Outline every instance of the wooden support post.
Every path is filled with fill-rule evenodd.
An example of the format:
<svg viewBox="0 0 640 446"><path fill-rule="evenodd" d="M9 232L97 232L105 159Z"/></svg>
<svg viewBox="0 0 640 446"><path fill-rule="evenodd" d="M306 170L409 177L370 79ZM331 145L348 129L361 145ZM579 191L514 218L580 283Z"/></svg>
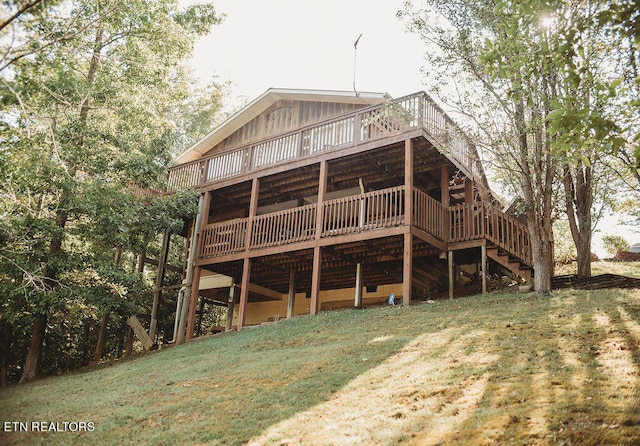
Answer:
<svg viewBox="0 0 640 446"><path fill-rule="evenodd" d="M449 287L449 299L453 299L454 297L454 252L452 251L448 251L448 265Z"/></svg>
<svg viewBox="0 0 640 446"><path fill-rule="evenodd" d="M328 166L326 161L322 161L320 165L318 195L316 211L315 238L317 241L321 238L323 230L323 220L324 214L323 209L326 193L327 182L328 174Z"/></svg>
<svg viewBox="0 0 640 446"><path fill-rule="evenodd" d="M447 207L450 205L449 182L448 174L448 170L446 165L441 165L441 202L443 206Z"/></svg>
<svg viewBox="0 0 640 446"><path fill-rule="evenodd" d="M363 267L362 263L357 263L356 268L356 273L355 296L355 300L354 304L355 308L362 308L363 302Z"/></svg>
<svg viewBox="0 0 640 446"><path fill-rule="evenodd" d="M202 269L195 266L195 261L202 251L203 239L202 235L205 227L208 223L211 200L211 192L207 190L201 198L202 200L199 215L199 220L197 219L194 229L196 236L192 241L195 241L196 245L195 255L193 257L192 264L189 269L193 271L191 280L186 281L192 285L185 295L185 305L188 301L188 317L185 336L187 341L193 338L195 333L195 320L199 296L199 288Z"/></svg>
<svg viewBox="0 0 640 446"><path fill-rule="evenodd" d="M414 221L413 210L413 201L414 151L413 142L410 138L405 141L405 148L404 153L405 163L405 201L404 205L405 209L405 226L408 228L404 234L403 249L403 305L409 306L411 301L411 296L413 277L412 261L413 259L413 239L410 228Z"/></svg>
<svg viewBox="0 0 640 446"><path fill-rule="evenodd" d="M164 233L162 245L158 261L158 266L154 296L149 333L149 337L154 341L157 329L157 327L159 302L162 297L162 289L165 273L165 268L167 261L168 253L171 237L171 231L167 229Z"/></svg>
<svg viewBox="0 0 640 446"><path fill-rule="evenodd" d="M246 308L248 300L250 279L251 269L251 258L245 258L244 260L242 277L240 295L240 301L238 315L237 329L238 331L242 329L244 325L245 320Z"/></svg>
<svg viewBox="0 0 640 446"><path fill-rule="evenodd" d="M320 240L323 230L324 204L326 192L328 173L328 165L326 160L322 160L320 164L318 196L316 212L315 235L316 242ZM320 288L322 257L322 249L318 244L314 248L314 253L312 274L311 297L309 312L310 316L318 313L318 308Z"/></svg>
<svg viewBox="0 0 640 446"><path fill-rule="evenodd" d="M254 178L252 183L252 187L249 210L249 214L247 224L245 248L248 252L252 244L253 222L257 213L258 202L260 185L260 181L258 178Z"/></svg>
<svg viewBox="0 0 640 446"><path fill-rule="evenodd" d="M295 291L296 284L295 281L295 270L292 269L290 272L289 285L288 295L287 314L287 318L291 318L294 314L296 289Z"/></svg>
<svg viewBox="0 0 640 446"><path fill-rule="evenodd" d="M404 181L405 189L405 201L404 205L405 211L405 218L404 225L412 225L414 221L413 210L413 186L414 182L413 178L414 174L414 157L413 140L409 139L405 141L405 149L404 153L405 161L405 183Z"/></svg>
<svg viewBox="0 0 640 446"><path fill-rule="evenodd" d="M194 267L194 271L192 279L191 293L189 305L189 310L186 331L186 340L188 341L193 338L194 334L195 326L195 319L196 315L199 296L199 286L201 274L201 267Z"/></svg>
<svg viewBox="0 0 640 446"><path fill-rule="evenodd" d="M413 238L411 232L407 231L404 235L404 244L403 267L403 305L410 306L413 277L412 263L413 253L413 243L412 245Z"/></svg>
<svg viewBox="0 0 640 446"><path fill-rule="evenodd" d="M443 227L445 242L449 243L448 242L450 238L450 227L449 212L450 200L449 185L448 170L446 165L442 165L441 170L441 203L443 207Z"/></svg>
<svg viewBox="0 0 640 446"><path fill-rule="evenodd" d="M235 284L232 284L229 290L229 294L227 308L227 314L225 326L225 331L230 331L232 327L233 316L234 312L235 298Z"/></svg>
<svg viewBox="0 0 640 446"><path fill-rule="evenodd" d="M189 303L191 299L194 271L196 269L195 262L197 256L198 240L198 234L201 226L204 203L204 195L200 195L198 213L192 226L191 235L191 239L189 243L189 251L186 269L187 267L185 290L183 298L178 300L177 306L182 307L176 310L177 325L177 333L174 333L175 344L179 345L185 342L186 334L187 319L189 312ZM196 297L198 291L196 285Z"/></svg>
<svg viewBox="0 0 640 446"><path fill-rule="evenodd" d="M470 204L474 202L473 187L473 183L469 178L465 179L465 203Z"/></svg>
<svg viewBox="0 0 640 446"><path fill-rule="evenodd" d="M309 312L310 315L314 315L318 313L321 273L322 253L322 249L319 245L314 248L314 253L312 275L311 294L311 298Z"/></svg>
<svg viewBox="0 0 640 446"><path fill-rule="evenodd" d="M486 245L484 242L481 246L481 264L482 286L482 293L483 295L487 294L487 260Z"/></svg>
<svg viewBox="0 0 640 446"><path fill-rule="evenodd" d="M212 198L211 190L204 193L204 198L202 209L201 211L202 215L202 219L201 223L197 229L198 231L198 236L197 255L201 254L203 250L204 239L202 236L204 229L207 225L209 220L209 216Z"/></svg>

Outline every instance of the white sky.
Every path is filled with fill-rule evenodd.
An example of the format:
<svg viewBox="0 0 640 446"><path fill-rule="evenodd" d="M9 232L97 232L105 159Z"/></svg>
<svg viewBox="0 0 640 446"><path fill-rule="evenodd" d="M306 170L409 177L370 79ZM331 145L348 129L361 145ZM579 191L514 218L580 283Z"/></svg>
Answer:
<svg viewBox="0 0 640 446"><path fill-rule="evenodd" d="M418 37L405 31L403 23L395 17L397 10L401 9L403 0L324 0L320 1L284 0L212 0L217 10L228 15L223 23L214 27L210 35L201 39L196 47L193 65L199 77L206 80L216 74L220 81L232 81L231 96L252 100L271 87L287 88L353 90L354 42L362 32L357 51L356 86L359 91L385 92L397 97L423 90L420 69L423 64L423 45ZM181 0L184 5L196 0Z"/></svg>

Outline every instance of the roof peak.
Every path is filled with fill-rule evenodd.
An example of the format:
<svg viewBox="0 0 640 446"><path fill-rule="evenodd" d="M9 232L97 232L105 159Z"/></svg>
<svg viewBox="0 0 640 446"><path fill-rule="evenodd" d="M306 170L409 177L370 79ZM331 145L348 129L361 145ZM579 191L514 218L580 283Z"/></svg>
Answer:
<svg viewBox="0 0 640 446"><path fill-rule="evenodd" d="M205 153L246 124L279 100L287 99L294 100L311 100L333 102L361 103L365 105L375 105L392 97L386 93L368 92L360 92L336 90L294 89L272 87L240 109L215 128L203 138L177 157L175 160L177 164L182 164L199 158Z"/></svg>

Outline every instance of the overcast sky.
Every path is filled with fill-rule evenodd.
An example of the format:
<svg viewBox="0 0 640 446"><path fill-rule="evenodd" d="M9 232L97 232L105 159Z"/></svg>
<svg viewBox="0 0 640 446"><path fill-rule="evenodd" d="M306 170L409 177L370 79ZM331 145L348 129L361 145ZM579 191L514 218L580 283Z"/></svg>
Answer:
<svg viewBox="0 0 640 446"><path fill-rule="evenodd" d="M201 39L196 47L193 65L199 77L205 79L217 74L221 81L232 80L231 96L244 96L250 101L271 87L286 88L352 90L354 75L354 43L362 32L357 51L356 86L359 91L385 92L397 97L423 90L420 71L423 64L423 46L418 37L405 31L403 23L396 18L396 13L402 6L403 0L326 0L318 1L284 0L213 0L217 10L228 15L223 23L215 27L210 35ZM195 1L181 0L185 4Z"/></svg>

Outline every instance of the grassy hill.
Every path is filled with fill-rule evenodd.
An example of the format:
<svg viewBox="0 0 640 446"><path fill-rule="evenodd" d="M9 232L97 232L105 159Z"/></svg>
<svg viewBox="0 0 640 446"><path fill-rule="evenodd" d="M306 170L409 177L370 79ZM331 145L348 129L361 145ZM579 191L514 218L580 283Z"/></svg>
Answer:
<svg viewBox="0 0 640 446"><path fill-rule="evenodd" d="M0 421L4 422L93 422L94 432L0 432L0 444L80 444L84 445L161 444L267 445L436 444L640 444L640 290L560 291L542 299L530 294L494 294L411 306L330 312L216 336L142 356L107 367L50 378L0 391Z"/></svg>

